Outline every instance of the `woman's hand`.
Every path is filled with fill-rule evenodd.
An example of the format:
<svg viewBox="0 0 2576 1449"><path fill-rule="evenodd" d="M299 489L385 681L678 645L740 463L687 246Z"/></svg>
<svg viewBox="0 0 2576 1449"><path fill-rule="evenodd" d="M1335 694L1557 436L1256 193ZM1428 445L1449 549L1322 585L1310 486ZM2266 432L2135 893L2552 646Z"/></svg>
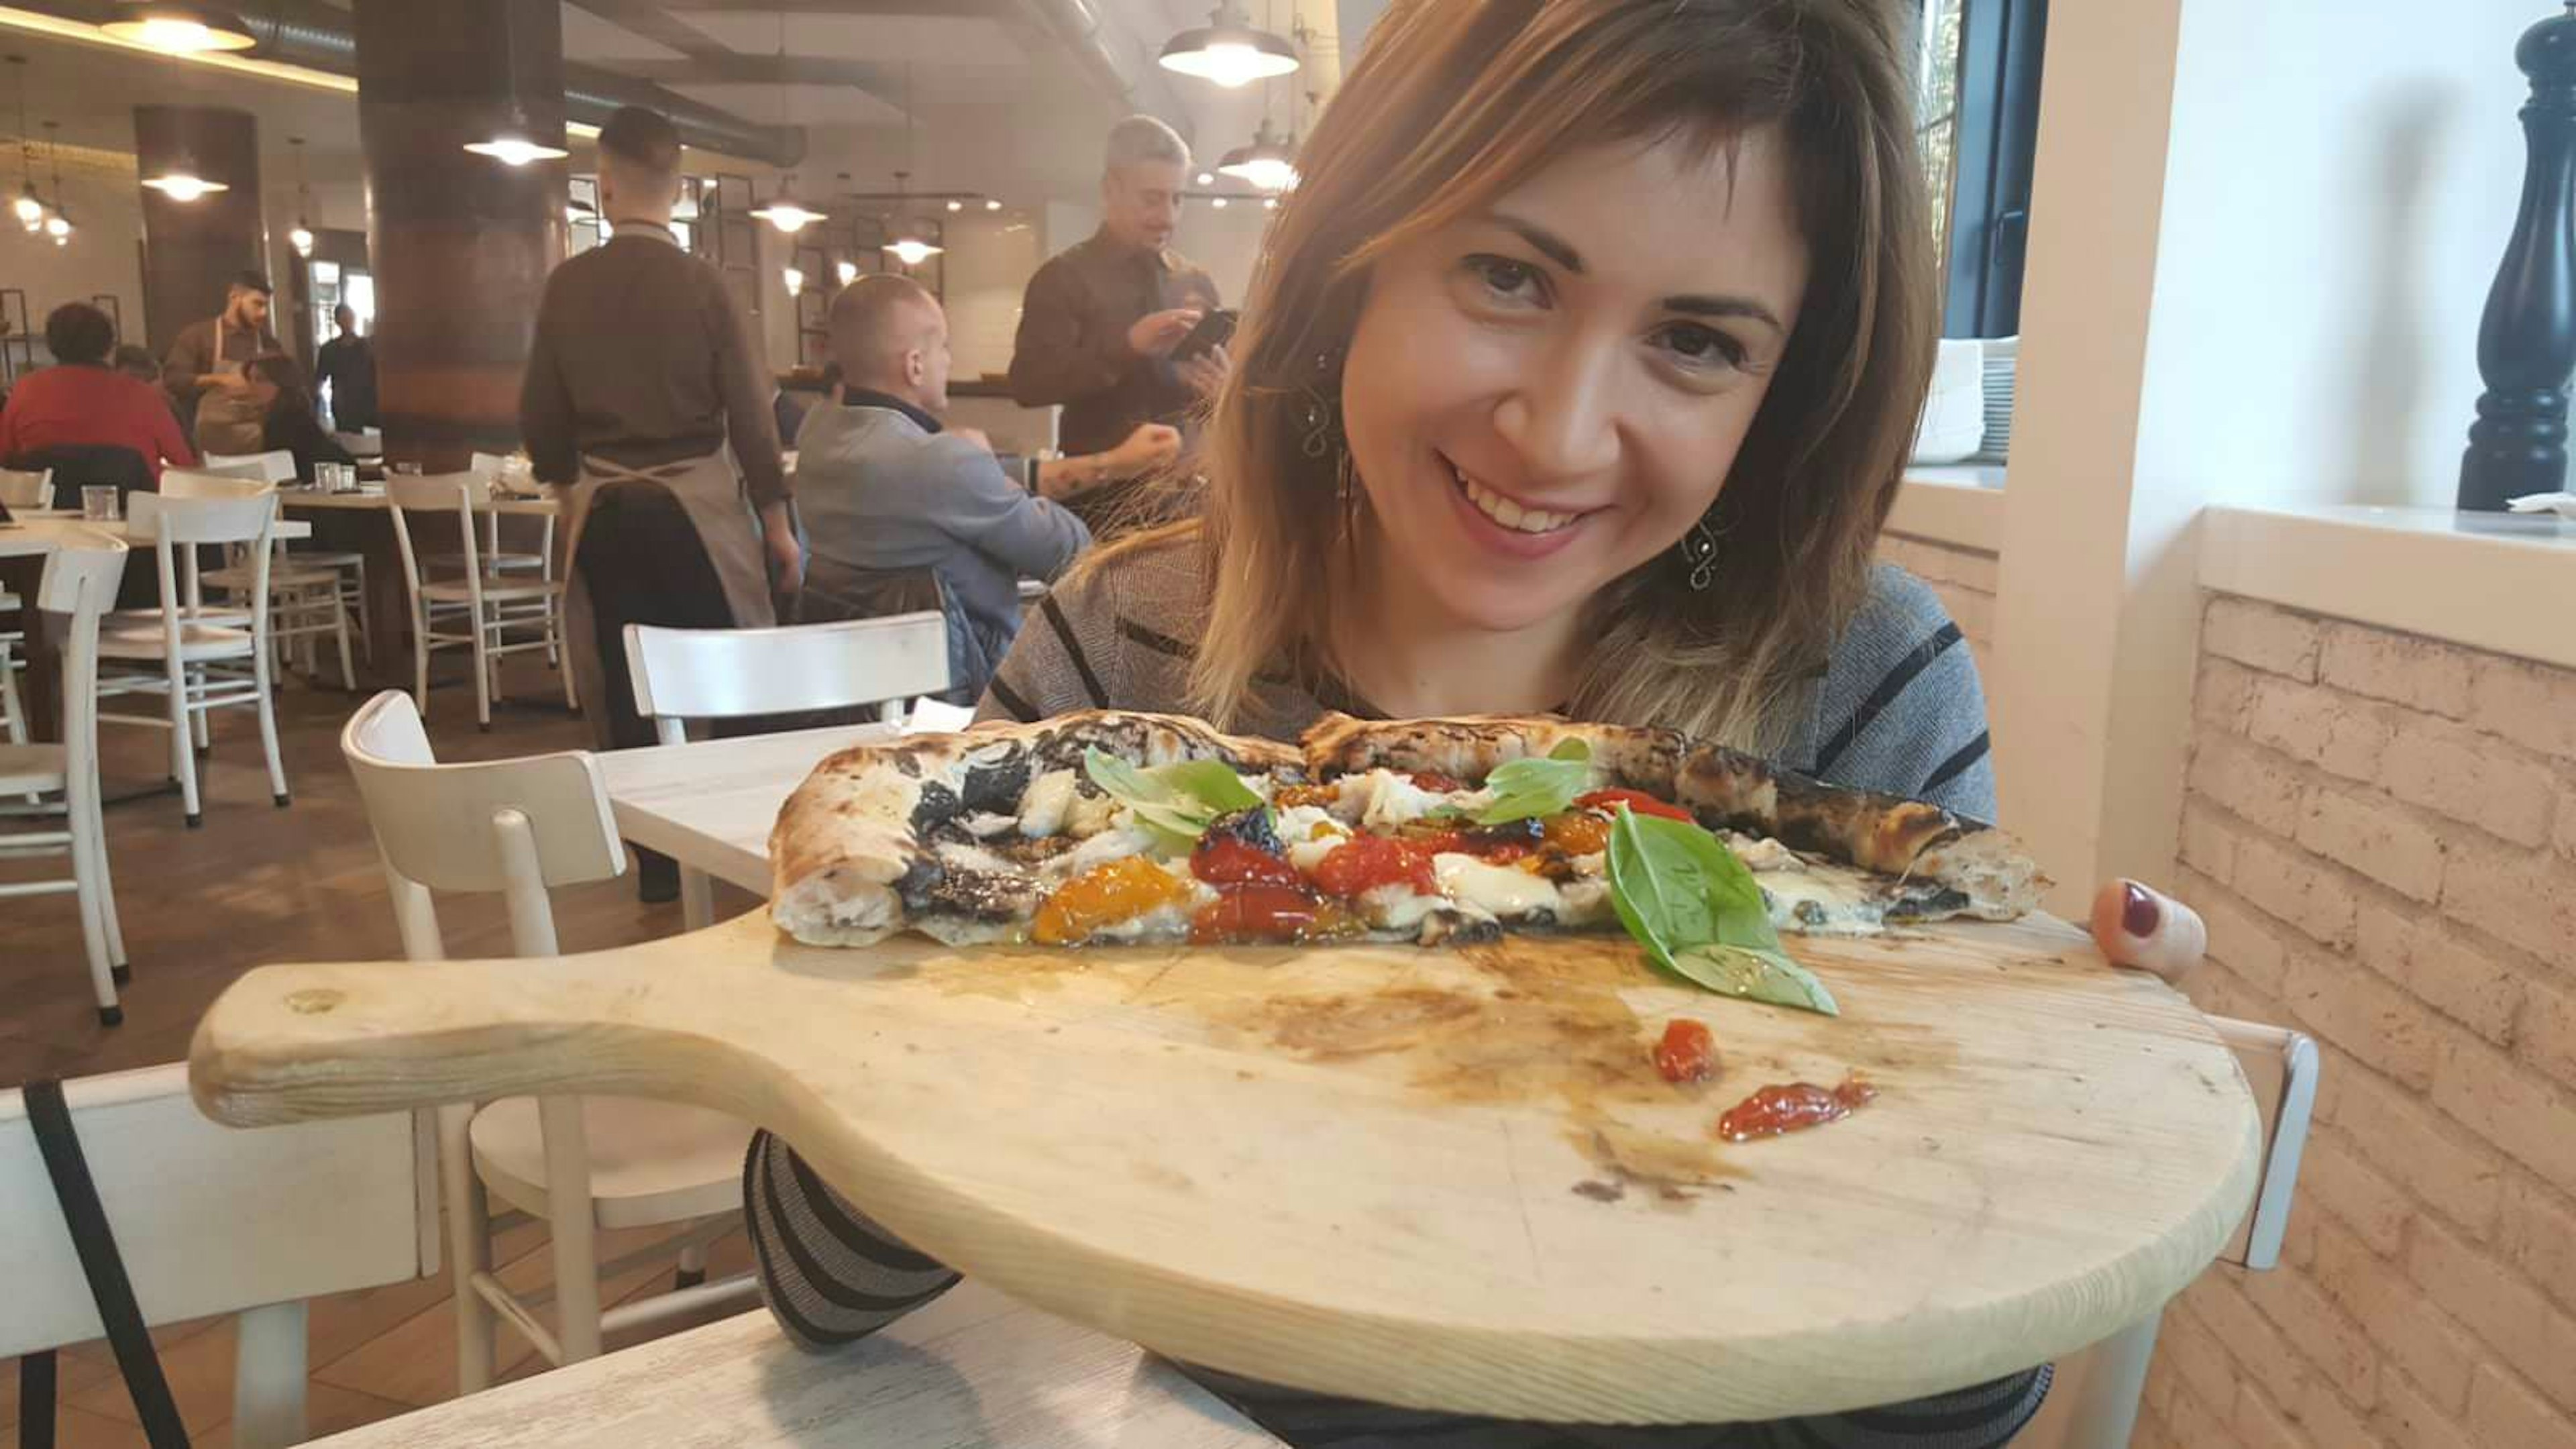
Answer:
<svg viewBox="0 0 2576 1449"><path fill-rule="evenodd" d="M2094 899L2090 920L2091 934L2113 965L2151 971L2170 984L2177 983L2201 960L2207 945L2206 925L2192 908L2129 879L2115 879L2102 886Z"/></svg>

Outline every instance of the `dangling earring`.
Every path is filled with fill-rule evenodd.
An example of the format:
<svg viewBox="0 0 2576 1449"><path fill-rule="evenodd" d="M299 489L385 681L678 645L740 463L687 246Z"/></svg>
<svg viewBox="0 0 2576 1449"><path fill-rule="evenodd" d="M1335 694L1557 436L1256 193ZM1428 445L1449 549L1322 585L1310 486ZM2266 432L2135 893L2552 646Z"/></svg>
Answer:
<svg viewBox="0 0 2576 1449"><path fill-rule="evenodd" d="M1704 517L1695 523L1678 545L1684 561L1690 565L1689 586L1695 592L1706 590L1713 581L1718 545L1719 531L1712 529Z"/></svg>
<svg viewBox="0 0 2576 1449"><path fill-rule="evenodd" d="M1300 449L1309 460L1323 461L1339 446L1346 453L1339 424L1338 380L1335 351L1326 349L1317 352L1313 358L1311 376L1300 386L1303 397L1299 418L1303 433Z"/></svg>

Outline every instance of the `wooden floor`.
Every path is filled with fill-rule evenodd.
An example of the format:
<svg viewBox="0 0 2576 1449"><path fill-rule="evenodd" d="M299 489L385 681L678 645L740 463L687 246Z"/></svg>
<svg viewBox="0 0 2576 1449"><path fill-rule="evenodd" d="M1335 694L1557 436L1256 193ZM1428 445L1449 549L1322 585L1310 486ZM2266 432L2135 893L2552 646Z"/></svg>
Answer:
<svg viewBox="0 0 2576 1449"><path fill-rule="evenodd" d="M361 697L293 681L284 690L279 724L292 807L271 806L254 718L244 709L218 713L212 759L201 762L204 827L185 830L175 794L110 806L106 825L132 974L121 1027L97 1024L72 896L0 900L0 1086L183 1060L197 1018L226 985L252 966L272 961L389 959L401 953L369 827L338 749L338 731ZM443 1277L315 1301L311 1313L309 1416L316 1434L371 1422L454 1394L454 1317ZM506 689L525 704L499 707L491 734L475 730L470 685L432 691L430 730L441 759L466 760L588 747L587 726L563 712L551 675L533 666ZM159 1334L165 1371L195 1444L228 1446L233 1336L229 1318L175 1326ZM135 1413L103 1344L71 1349L62 1360L58 1443L65 1449L143 1445ZM640 906L630 877L557 895L558 934L567 953L648 939L682 929L678 905ZM110 725L101 734L109 794L153 786L167 775L164 734ZM442 898L439 911L451 955L507 954L507 926L499 898ZM551 1280L542 1225L522 1225L504 1234L495 1257L504 1279L523 1291ZM603 1302L613 1303L669 1286L667 1262L603 1283ZM16 1449L17 1366L0 1363L0 1449ZM511 1378L533 1372L543 1362L505 1327L500 1356ZM713 1273L740 1271L748 1254L738 1231L711 1251ZM41 878L59 859L0 863L0 880ZM654 1233L601 1235L603 1261L652 1239ZM751 898L719 885L719 910L749 909Z"/></svg>

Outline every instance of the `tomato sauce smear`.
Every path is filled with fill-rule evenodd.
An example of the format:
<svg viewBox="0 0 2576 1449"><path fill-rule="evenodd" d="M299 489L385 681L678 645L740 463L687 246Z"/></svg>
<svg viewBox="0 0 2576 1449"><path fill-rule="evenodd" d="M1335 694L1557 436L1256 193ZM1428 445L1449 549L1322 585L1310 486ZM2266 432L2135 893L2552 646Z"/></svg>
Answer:
<svg viewBox="0 0 2576 1449"><path fill-rule="evenodd" d="M1653 1053L1653 1060L1664 1081L1680 1084L1703 1082L1715 1073L1715 1045L1712 1033L1704 1023L1686 1018L1677 1018L1668 1024Z"/></svg>
<svg viewBox="0 0 2576 1449"><path fill-rule="evenodd" d="M1875 1087L1855 1074L1830 1089L1805 1082L1765 1086L1721 1115L1714 1131L1719 1138L1736 1143L1803 1130L1841 1119L1878 1095Z"/></svg>

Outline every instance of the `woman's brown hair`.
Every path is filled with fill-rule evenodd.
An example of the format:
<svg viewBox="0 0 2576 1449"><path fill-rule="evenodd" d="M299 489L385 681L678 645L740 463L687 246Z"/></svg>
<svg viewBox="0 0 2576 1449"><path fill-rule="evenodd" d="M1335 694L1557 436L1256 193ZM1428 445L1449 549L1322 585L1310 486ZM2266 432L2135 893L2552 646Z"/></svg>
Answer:
<svg viewBox="0 0 2576 1449"><path fill-rule="evenodd" d="M1794 334L1706 524L1718 547L1708 588L1690 587L1691 564L1672 550L1595 595L1590 634L1601 641L1567 706L1580 718L1668 726L1750 747L1773 746L1867 589L1874 546L1910 443L1935 344L1935 283L1898 6L1885 0L1400 0L1384 17L1301 153L1301 181L1276 216L1245 310L1234 373L1214 409L1208 451L1203 528L1212 605L1191 673L1190 706L1223 725L1239 717L1258 671L1284 659L1325 670L1335 578L1365 503L1345 507L1338 447L1314 448L1316 395L1338 400L1340 359L1363 305L1374 260L1489 203L1563 157L1593 147L1681 139L1716 150L1769 126L1785 141L1797 228L1811 250L1810 279Z"/></svg>

